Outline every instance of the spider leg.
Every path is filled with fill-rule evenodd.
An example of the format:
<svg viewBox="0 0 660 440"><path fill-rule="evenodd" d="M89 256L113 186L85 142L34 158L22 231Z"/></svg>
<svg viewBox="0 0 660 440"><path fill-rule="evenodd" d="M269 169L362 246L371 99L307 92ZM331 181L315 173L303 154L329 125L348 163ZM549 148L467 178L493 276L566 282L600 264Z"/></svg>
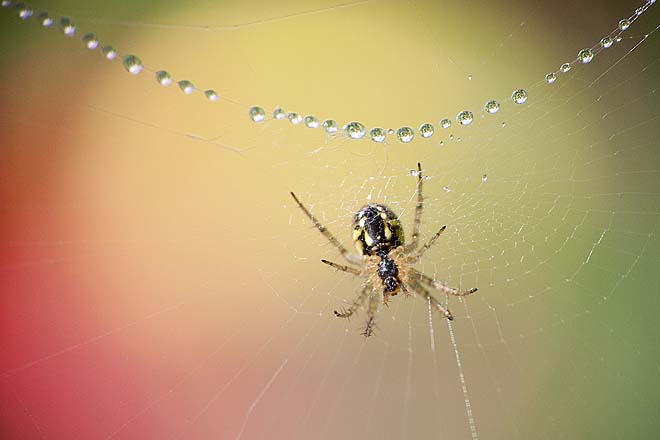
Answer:
<svg viewBox="0 0 660 440"><path fill-rule="evenodd" d="M415 216L414 220L412 233L411 238L411 242L405 246L405 250L409 252L416 248L418 241L421 221L421 217L423 209L423 196L422 192L423 186L423 178L422 174L421 163L418 163L417 186L416 190L417 194L417 200L415 210Z"/></svg>
<svg viewBox="0 0 660 440"><path fill-rule="evenodd" d="M355 263L355 258L351 256L346 248L328 231L326 227L319 222L316 218L299 200L295 194L291 191L291 195L299 207L307 217L311 220L314 225L325 237L341 254L346 260L352 263Z"/></svg>
<svg viewBox="0 0 660 440"><path fill-rule="evenodd" d="M368 295L373 289L370 284L366 284L359 295L351 304L348 308L343 308L339 310L334 311L335 316L341 318L347 318L351 316L364 302Z"/></svg>
<svg viewBox="0 0 660 440"><path fill-rule="evenodd" d="M441 227L439 231L419 249L415 253L408 257L408 262L412 263L418 261L423 255L435 242L438 238L446 229L446 225Z"/></svg>
<svg viewBox="0 0 660 440"><path fill-rule="evenodd" d="M412 277L420 282L425 284L435 289L443 292L453 296L466 296L478 291L477 287L466 290L461 290L457 288L447 286L439 281L432 278L414 269L410 269Z"/></svg>
<svg viewBox="0 0 660 440"><path fill-rule="evenodd" d="M375 314L377 310L378 304L378 295L372 294L369 300L369 306L367 312L367 319L365 327L361 334L366 337L369 337L373 335L375 324Z"/></svg>
<svg viewBox="0 0 660 440"><path fill-rule="evenodd" d="M352 274L358 276L360 275L360 271L352 267L335 263L331 261L323 259L321 259L321 262L330 266L340 271L347 272Z"/></svg>
<svg viewBox="0 0 660 440"><path fill-rule="evenodd" d="M446 308L436 299L431 295L429 291L425 288L416 280L412 280L411 285L412 289L421 296L427 301L435 308L446 318L452 321L454 318L451 312Z"/></svg>

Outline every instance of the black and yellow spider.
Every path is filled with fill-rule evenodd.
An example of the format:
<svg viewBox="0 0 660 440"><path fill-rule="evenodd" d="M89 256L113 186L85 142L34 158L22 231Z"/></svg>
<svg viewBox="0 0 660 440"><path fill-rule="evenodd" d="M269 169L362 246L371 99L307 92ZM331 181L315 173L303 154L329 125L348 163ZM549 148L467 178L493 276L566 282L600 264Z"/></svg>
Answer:
<svg viewBox="0 0 660 440"><path fill-rule="evenodd" d="M407 296L414 292L420 295L449 320L453 320L453 314L432 296L425 286L453 296L464 296L477 292L477 287L465 291L450 287L412 268L445 230L445 225L425 244L417 249L423 203L422 187L423 183L421 166L418 162L417 185L417 201L411 242L404 245L404 233L399 219L387 206L380 204L369 204L362 207L355 215L353 223L353 240L359 255L352 255L311 213L299 200L293 192L290 193L300 208L316 227L339 251L348 262L358 267L346 266L322 259L322 262L334 268L367 279L361 292L349 307L333 311L337 317L348 318L369 298L366 326L362 334L367 337L373 334L375 315L380 297L386 305L390 297L401 291ZM382 288L382 294L378 293L378 287Z"/></svg>

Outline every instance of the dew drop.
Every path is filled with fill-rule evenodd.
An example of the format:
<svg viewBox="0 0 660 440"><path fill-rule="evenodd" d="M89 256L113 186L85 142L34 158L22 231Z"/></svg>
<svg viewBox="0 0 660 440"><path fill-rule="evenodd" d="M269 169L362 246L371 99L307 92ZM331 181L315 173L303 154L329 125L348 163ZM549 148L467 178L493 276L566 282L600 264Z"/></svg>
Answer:
<svg viewBox="0 0 660 440"><path fill-rule="evenodd" d="M49 28L47 27L52 27L54 23L54 19L52 17L51 18L47 12L42 12L38 15L37 19L40 24L44 27Z"/></svg>
<svg viewBox="0 0 660 440"><path fill-rule="evenodd" d="M74 36L76 32L76 28L74 24L72 22L70 18L66 17L62 17L60 20L60 28L64 34L70 37Z"/></svg>
<svg viewBox="0 0 660 440"><path fill-rule="evenodd" d="M305 115L304 122L305 126L309 128L318 128L320 124L318 119L314 116L310 115L306 116Z"/></svg>
<svg viewBox="0 0 660 440"><path fill-rule="evenodd" d="M87 33L82 37L82 41L86 48L93 50L99 47L99 41L95 33Z"/></svg>
<svg viewBox="0 0 660 440"><path fill-rule="evenodd" d="M395 130L393 128L389 128L387 131L388 136L389 135L393 135L395 134Z"/></svg>
<svg viewBox="0 0 660 440"><path fill-rule="evenodd" d="M405 127L400 127L397 131L397 136L400 141L404 143L408 143L412 141L414 137L414 132L412 128L407 126L403 126Z"/></svg>
<svg viewBox="0 0 660 440"><path fill-rule="evenodd" d="M137 56L133 55L128 55L124 57L122 62L125 69L130 73L136 75L142 71L144 67L141 61Z"/></svg>
<svg viewBox="0 0 660 440"><path fill-rule="evenodd" d="M578 59L584 64L586 64L593 60L594 55L592 51L588 48L583 48L578 54Z"/></svg>
<svg viewBox="0 0 660 440"><path fill-rule="evenodd" d="M282 120L286 118L286 112L280 107L276 107L273 111L273 118L277 120Z"/></svg>
<svg viewBox="0 0 660 440"><path fill-rule="evenodd" d="M287 116L288 120L293 124L296 125L302 122L303 118L301 115L295 112L289 112Z"/></svg>
<svg viewBox="0 0 660 440"><path fill-rule="evenodd" d="M525 103L528 97L527 91L524 89L518 89L513 92L511 97L514 102L518 104L522 104Z"/></svg>
<svg viewBox="0 0 660 440"><path fill-rule="evenodd" d="M219 100L219 96L216 91L212 90L213 89L209 89L204 92L204 93L208 100L212 102L215 102Z"/></svg>
<svg viewBox="0 0 660 440"><path fill-rule="evenodd" d="M364 125L357 121L353 121L348 123L344 128L344 130L347 136L353 139L359 139L364 137L366 133L366 129Z"/></svg>
<svg viewBox="0 0 660 440"><path fill-rule="evenodd" d="M484 109L485 111L490 114L494 114L498 112L500 108L500 104L495 100L490 100L485 104Z"/></svg>
<svg viewBox="0 0 660 440"><path fill-rule="evenodd" d="M190 81L186 80L180 80L179 82L178 80L178 85L182 92L186 94L191 94L193 93L195 89L194 85Z"/></svg>
<svg viewBox="0 0 660 440"><path fill-rule="evenodd" d="M457 139L457 142L461 142L462 138L461 140L461 137L457 137L456 141Z"/></svg>
<svg viewBox="0 0 660 440"><path fill-rule="evenodd" d="M613 40L609 35L604 37L600 40L600 45L604 48L610 48L613 44Z"/></svg>
<svg viewBox="0 0 660 440"><path fill-rule="evenodd" d="M570 63L565 63L560 66L560 71L564 73L570 71L571 67Z"/></svg>
<svg viewBox="0 0 660 440"><path fill-rule="evenodd" d="M619 35L615 38L615 42L617 42L617 43L622 41L622 37Z"/></svg>
<svg viewBox="0 0 660 440"><path fill-rule="evenodd" d="M384 142L386 137L385 129L378 127L375 128L372 128L369 133L369 135L372 141L380 143Z"/></svg>
<svg viewBox="0 0 660 440"><path fill-rule="evenodd" d="M464 110L457 114L456 118L458 123L464 126L470 125L473 121L473 113L467 110Z"/></svg>
<svg viewBox="0 0 660 440"><path fill-rule="evenodd" d="M115 49L111 46L107 45L109 46L104 46L102 49L102 53L105 58L109 60L113 60L117 57L117 53Z"/></svg>
<svg viewBox="0 0 660 440"><path fill-rule="evenodd" d="M425 123L420 126L419 131L420 134L423 138L427 138L431 137L434 133L434 128L432 124L428 123Z"/></svg>
<svg viewBox="0 0 660 440"><path fill-rule="evenodd" d="M635 10L635 14L638 16L639 16L645 11L644 7L639 7Z"/></svg>
<svg viewBox="0 0 660 440"><path fill-rule="evenodd" d="M507 125L507 123L503 121L501 124L502 128L506 127Z"/></svg>
<svg viewBox="0 0 660 440"><path fill-rule="evenodd" d="M482 175L481 181L485 183L486 182L488 178L487 179L487 174L483 174L483 177Z"/></svg>
<svg viewBox="0 0 660 440"><path fill-rule="evenodd" d="M468 80L472 80L473 79L473 75L471 74L470 73L467 77Z"/></svg>
<svg viewBox="0 0 660 440"><path fill-rule="evenodd" d="M452 134L450 134L449 137L450 140L454 140L454 135Z"/></svg>
<svg viewBox="0 0 660 440"><path fill-rule="evenodd" d="M444 146L444 141L440 141L439 144L439 146L442 146L440 147Z"/></svg>
<svg viewBox="0 0 660 440"><path fill-rule="evenodd" d="M631 23L630 20L626 19L623 19L619 21L618 26L620 30L624 31L628 29Z"/></svg>
<svg viewBox="0 0 660 440"><path fill-rule="evenodd" d="M551 73L546 74L545 79L546 83L551 84L555 82L557 78L554 72L549 72Z"/></svg>
<svg viewBox="0 0 660 440"><path fill-rule="evenodd" d="M447 186L443 186L442 190L443 189L446 192L451 192L451 189Z"/></svg>
<svg viewBox="0 0 660 440"><path fill-rule="evenodd" d="M29 19L34 13L33 9L31 7L24 4L18 4L17 7L19 9L18 16L20 19L25 20Z"/></svg>
<svg viewBox="0 0 660 440"><path fill-rule="evenodd" d="M258 106L254 106L249 109L249 115L252 121L257 123L260 122L264 121L265 117L265 113L264 109Z"/></svg>
<svg viewBox="0 0 660 440"><path fill-rule="evenodd" d="M325 131L329 134L333 134L338 132L338 125L335 120L332 120L328 119L330 120L325 120L322 125Z"/></svg>
<svg viewBox="0 0 660 440"><path fill-rule="evenodd" d="M451 120L447 118L443 118L440 122L440 126L444 129L446 129L450 127L451 125Z"/></svg>

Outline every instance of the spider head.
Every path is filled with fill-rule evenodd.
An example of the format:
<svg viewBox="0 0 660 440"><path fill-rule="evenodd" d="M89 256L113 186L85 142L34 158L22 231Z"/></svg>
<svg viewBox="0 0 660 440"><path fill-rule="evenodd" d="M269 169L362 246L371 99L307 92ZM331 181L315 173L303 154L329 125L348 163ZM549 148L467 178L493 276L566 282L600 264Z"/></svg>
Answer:
<svg viewBox="0 0 660 440"><path fill-rule="evenodd" d="M393 276L388 276L390 277L386 277L383 281L385 292L391 293L393 292L397 292L399 287L399 282L397 278Z"/></svg>
<svg viewBox="0 0 660 440"><path fill-rule="evenodd" d="M404 244L404 239L403 230L399 220L392 210L386 206L381 204L370 204L361 208L355 215L353 225L353 238L356 248L361 255L386 254L393 249Z"/></svg>

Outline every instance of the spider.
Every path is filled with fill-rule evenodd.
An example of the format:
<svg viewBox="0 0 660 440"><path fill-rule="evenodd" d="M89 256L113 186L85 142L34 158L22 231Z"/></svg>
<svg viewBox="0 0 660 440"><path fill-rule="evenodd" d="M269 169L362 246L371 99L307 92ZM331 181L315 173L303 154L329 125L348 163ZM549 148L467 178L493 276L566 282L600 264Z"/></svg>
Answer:
<svg viewBox="0 0 660 440"><path fill-rule="evenodd" d="M431 295L427 287L454 296L465 296L477 292L477 288L462 290L447 286L439 281L420 272L412 267L436 241L447 227L443 225L436 234L418 249L418 242L423 206L423 197L422 193L423 181L421 165L418 162L417 183L417 200L411 241L408 245L404 243L404 233L400 220L389 207L381 204L368 204L359 209L354 217L352 238L359 255L350 254L346 248L316 218L300 201L292 191L291 195L299 207L314 225L351 265L343 265L324 259L321 262L338 270L366 279L363 287L360 293L347 308L333 311L336 317L349 319L368 298L367 318L363 334L367 338L373 334L379 299L387 306L390 297L402 292L406 296L410 296L414 292L422 297L449 320L453 320L453 314Z"/></svg>

